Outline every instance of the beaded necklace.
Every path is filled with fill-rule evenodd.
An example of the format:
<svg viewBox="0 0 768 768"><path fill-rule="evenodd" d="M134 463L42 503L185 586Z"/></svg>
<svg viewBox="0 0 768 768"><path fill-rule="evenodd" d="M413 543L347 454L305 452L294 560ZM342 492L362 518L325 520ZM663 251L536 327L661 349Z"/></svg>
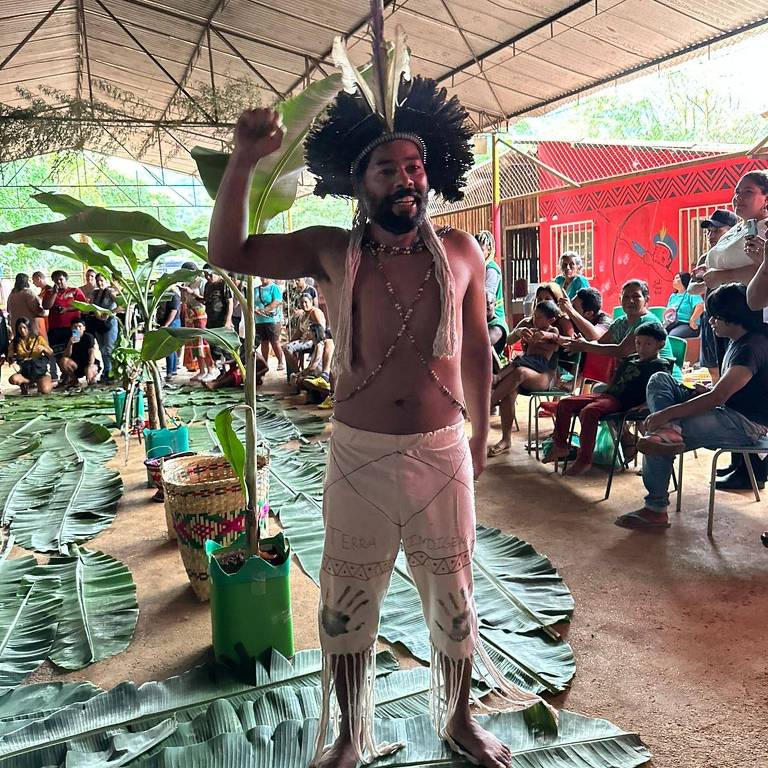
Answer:
<svg viewBox="0 0 768 768"><path fill-rule="evenodd" d="M373 242L366 242L365 246L371 253L375 261L377 269L383 279L388 293L401 320L401 324L395 337L381 361L359 383L347 396L334 398L336 403L348 401L369 386L391 358L400 340L405 336L412 345L417 356L432 381L434 381L440 392L450 400L453 405L466 415L466 405L458 400L442 382L419 347L409 325L412 316L416 306L422 297L427 284L433 274L433 267L431 263L409 307L404 309L387 274L379 255L383 253L392 254L415 253L424 248L423 243L418 242L406 247L387 246Z"/></svg>

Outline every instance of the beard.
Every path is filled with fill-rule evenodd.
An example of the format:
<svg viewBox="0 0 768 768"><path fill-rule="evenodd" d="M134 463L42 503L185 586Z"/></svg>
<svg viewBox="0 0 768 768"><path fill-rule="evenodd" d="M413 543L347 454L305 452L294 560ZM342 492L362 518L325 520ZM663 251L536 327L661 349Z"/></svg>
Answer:
<svg viewBox="0 0 768 768"><path fill-rule="evenodd" d="M419 227L425 221L427 205L426 197L414 190L407 190L403 189L376 202L369 197L365 202L370 213L370 219L388 232L398 235L405 234ZM413 196L415 204L415 212L411 214L397 214L392 207L401 199Z"/></svg>

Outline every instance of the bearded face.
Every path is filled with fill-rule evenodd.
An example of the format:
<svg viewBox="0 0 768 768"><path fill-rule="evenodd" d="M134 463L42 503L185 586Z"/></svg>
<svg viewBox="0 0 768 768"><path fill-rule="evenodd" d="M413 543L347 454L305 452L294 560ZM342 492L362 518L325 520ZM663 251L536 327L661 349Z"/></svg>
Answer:
<svg viewBox="0 0 768 768"><path fill-rule="evenodd" d="M390 233L399 235L413 231L423 222L426 215L428 192L428 183L419 149L413 142L406 140L397 140L381 145L373 150L362 179L361 198L370 219Z"/></svg>

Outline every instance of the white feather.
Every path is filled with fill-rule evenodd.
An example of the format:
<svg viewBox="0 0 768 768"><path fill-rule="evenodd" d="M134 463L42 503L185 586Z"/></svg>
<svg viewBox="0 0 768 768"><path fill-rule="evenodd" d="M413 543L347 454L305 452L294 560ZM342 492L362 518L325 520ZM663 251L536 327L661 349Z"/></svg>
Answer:
<svg viewBox="0 0 768 768"><path fill-rule="evenodd" d="M332 49L332 55L335 66L341 69L343 89L348 93L353 94L358 90L368 103L372 111L376 111L376 106L373 92L349 59L345 44L341 37L336 37Z"/></svg>
<svg viewBox="0 0 768 768"><path fill-rule="evenodd" d="M390 130L394 130L395 113L398 105L398 94L401 77L408 81L412 78L410 66L410 51L407 46L405 33L399 24L396 29L394 45L389 52L389 57L386 90L385 118Z"/></svg>

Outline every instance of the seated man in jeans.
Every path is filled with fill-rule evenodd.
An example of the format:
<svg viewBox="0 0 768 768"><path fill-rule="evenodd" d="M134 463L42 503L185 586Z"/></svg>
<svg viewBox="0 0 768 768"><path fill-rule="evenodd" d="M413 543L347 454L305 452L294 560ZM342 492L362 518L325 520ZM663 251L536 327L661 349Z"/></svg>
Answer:
<svg viewBox="0 0 768 768"><path fill-rule="evenodd" d="M647 388L647 401L651 414L645 422L646 435L638 441L638 449L644 453L643 479L647 492L644 508L618 517L615 524L628 528L669 528L667 509L669 502L668 487L675 455L698 447L719 448L750 446L768 434L768 342L760 316L748 309L745 285L732 283L723 285L713 291L706 300L706 309L715 334L730 340L722 366L722 376L711 389L701 387L691 390L678 384L668 373L656 373L650 378Z"/></svg>

